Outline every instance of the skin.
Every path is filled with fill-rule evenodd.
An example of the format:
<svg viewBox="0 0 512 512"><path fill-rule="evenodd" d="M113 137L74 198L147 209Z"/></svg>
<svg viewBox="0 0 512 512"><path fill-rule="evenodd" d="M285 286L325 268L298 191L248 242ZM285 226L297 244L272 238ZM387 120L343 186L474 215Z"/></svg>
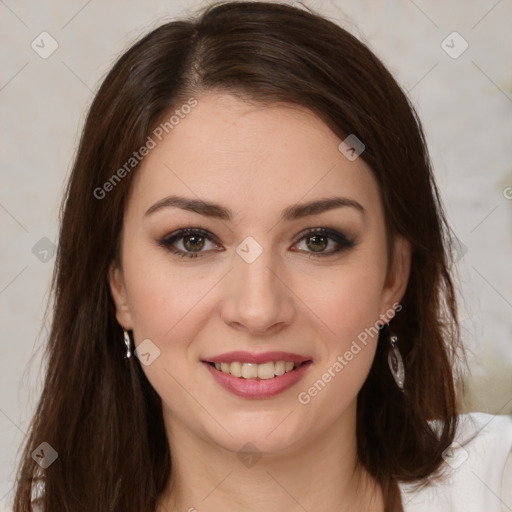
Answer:
<svg viewBox="0 0 512 512"><path fill-rule="evenodd" d="M135 176L124 217L121 244L121 262L112 264L109 279L119 324L133 332L135 346L148 337L161 351L153 363L142 368L162 400L173 465L172 483L160 500L158 511L239 511L384 510L380 489L356 462L356 398L373 361L377 338L369 338L367 345L305 406L298 401L298 393L308 390L365 329L374 325L405 293L410 268L410 248L404 240L396 237L394 262L388 266L384 217L377 182L361 157L351 162L337 149L340 141L318 117L296 106L254 105L227 94L206 93L198 97L198 105L145 158ZM249 399L236 396L220 387L200 361L234 349L258 353L276 350L308 355L313 361L302 380L274 398ZM172 206L144 215L151 206L170 194L220 203L234 211L233 221L211 218ZM282 209L293 205L331 196L343 196L359 202L365 213L349 205L295 220L278 220ZM325 227L335 229L354 242L354 246L320 257L311 238L303 238L304 229ZM179 257L158 244L163 237L185 227L204 228L216 238L203 244L181 238L174 243L174 249L203 251L198 258ZM237 246L250 235L264 251L250 264L236 253ZM249 468L236 455L250 441L262 456ZM329 254L338 244L330 238L327 246L319 245Z"/></svg>

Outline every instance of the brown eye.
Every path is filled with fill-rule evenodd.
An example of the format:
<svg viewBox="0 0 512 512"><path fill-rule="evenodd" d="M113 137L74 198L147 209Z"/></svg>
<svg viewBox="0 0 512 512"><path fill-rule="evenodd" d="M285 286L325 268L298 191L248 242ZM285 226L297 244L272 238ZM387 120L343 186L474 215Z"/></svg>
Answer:
<svg viewBox="0 0 512 512"><path fill-rule="evenodd" d="M189 236L182 237L184 241L183 244L186 249L194 252L200 250L204 247L205 243L205 239L203 236L191 235L187 235Z"/></svg>
<svg viewBox="0 0 512 512"><path fill-rule="evenodd" d="M197 228L187 228L171 234L160 240L159 245L173 253L183 257L195 258L210 250L214 250L219 247L215 242L213 237L207 231ZM207 246L211 243L211 247Z"/></svg>
<svg viewBox="0 0 512 512"><path fill-rule="evenodd" d="M297 244L299 244L303 241L307 249L301 249L299 250L309 253L313 257L326 257L338 253L343 250L353 247L355 243L354 241L349 239L342 233L334 230L323 228L314 228L305 233Z"/></svg>
<svg viewBox="0 0 512 512"><path fill-rule="evenodd" d="M310 242L311 243L307 243L308 248L309 248L314 252L322 252L328 245L328 237L324 236L314 235L312 236L311 236L304 238Z"/></svg>

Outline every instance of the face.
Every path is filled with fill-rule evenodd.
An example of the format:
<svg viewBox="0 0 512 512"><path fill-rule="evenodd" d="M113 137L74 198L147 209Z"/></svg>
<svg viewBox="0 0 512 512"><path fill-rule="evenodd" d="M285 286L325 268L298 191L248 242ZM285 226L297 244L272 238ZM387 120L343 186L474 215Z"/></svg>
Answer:
<svg viewBox="0 0 512 512"><path fill-rule="evenodd" d="M206 443L236 452L249 441L264 453L285 453L312 443L335 430L354 427L357 395L368 374L376 348L375 324L390 313L405 292L409 269L409 248L403 240L396 238L394 263L388 267L384 215L376 179L361 158L351 161L337 148L341 142L318 117L297 107L251 105L229 95L208 93L198 98L198 105L145 157L133 181L121 236L121 260L111 266L110 283L120 325L132 331L145 373L162 400L166 424L172 432L185 432Z"/></svg>

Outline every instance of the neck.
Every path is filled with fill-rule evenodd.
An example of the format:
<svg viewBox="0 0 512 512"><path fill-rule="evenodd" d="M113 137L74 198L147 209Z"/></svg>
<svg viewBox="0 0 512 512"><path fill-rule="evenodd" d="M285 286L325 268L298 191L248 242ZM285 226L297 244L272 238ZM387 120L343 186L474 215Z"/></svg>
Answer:
<svg viewBox="0 0 512 512"><path fill-rule="evenodd" d="M357 461L354 406L352 421L347 422L345 418L333 424L327 432L312 442L305 442L278 454L263 454L245 458L235 452L223 448L196 435L174 418L166 422L172 459L172 472L169 484L159 501L157 512L216 512L223 509L232 512L258 511L273 512L281 511L300 512L318 510L338 512L361 510L380 512L384 511L381 489Z"/></svg>

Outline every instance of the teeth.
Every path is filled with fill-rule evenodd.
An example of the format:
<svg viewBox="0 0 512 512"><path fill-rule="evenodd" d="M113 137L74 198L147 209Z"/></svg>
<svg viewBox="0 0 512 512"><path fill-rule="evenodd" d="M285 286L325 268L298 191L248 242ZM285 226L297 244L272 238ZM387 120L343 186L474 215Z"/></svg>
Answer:
<svg viewBox="0 0 512 512"><path fill-rule="evenodd" d="M230 363L223 362L221 363L215 363L215 368L225 373L230 374L236 377L241 377L247 379L254 379L258 378L264 380L273 378L276 376L280 376L293 370L295 366L294 362L277 361L275 362L268 362L261 364L236 362Z"/></svg>
<svg viewBox="0 0 512 512"><path fill-rule="evenodd" d="M258 377L258 367L259 365L251 363L243 363L242 366L242 377L246 379L254 379Z"/></svg>
<svg viewBox="0 0 512 512"><path fill-rule="evenodd" d="M234 362L229 365L228 366L226 373L231 373L233 376L238 377L242 377L242 364L239 362Z"/></svg>
<svg viewBox="0 0 512 512"><path fill-rule="evenodd" d="M257 365L257 375L259 379L270 379L274 377L275 375L275 366L273 362L268 362L266 363Z"/></svg>
<svg viewBox="0 0 512 512"><path fill-rule="evenodd" d="M285 369L286 363L283 361L277 361L274 365L274 371L276 376L282 375L285 373Z"/></svg>

